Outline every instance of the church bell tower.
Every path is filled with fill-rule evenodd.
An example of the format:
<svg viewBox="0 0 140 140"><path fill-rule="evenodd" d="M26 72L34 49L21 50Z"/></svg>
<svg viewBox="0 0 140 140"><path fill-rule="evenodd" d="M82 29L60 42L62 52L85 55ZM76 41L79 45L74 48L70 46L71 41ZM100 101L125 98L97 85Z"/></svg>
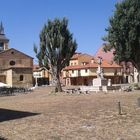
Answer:
<svg viewBox="0 0 140 140"><path fill-rule="evenodd" d="M4 33L4 28L2 23L1 21L0 28L0 52L8 49L8 47L9 39L7 39Z"/></svg>

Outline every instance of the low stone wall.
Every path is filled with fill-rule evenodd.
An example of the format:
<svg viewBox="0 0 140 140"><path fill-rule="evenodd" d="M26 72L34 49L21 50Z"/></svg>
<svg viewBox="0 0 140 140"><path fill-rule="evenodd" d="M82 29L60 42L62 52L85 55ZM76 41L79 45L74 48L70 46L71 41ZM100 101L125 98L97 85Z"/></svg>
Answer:
<svg viewBox="0 0 140 140"><path fill-rule="evenodd" d="M112 91L115 90L120 90L121 88L121 86L117 85L119 86L116 85L114 86L80 86L80 90L83 91L95 91L96 92L101 91L105 91L106 92L112 90Z"/></svg>

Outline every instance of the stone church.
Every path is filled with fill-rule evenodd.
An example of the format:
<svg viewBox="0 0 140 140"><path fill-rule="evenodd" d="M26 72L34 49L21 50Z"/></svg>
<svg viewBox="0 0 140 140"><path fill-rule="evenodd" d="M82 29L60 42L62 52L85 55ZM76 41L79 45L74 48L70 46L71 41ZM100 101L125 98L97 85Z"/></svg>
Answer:
<svg viewBox="0 0 140 140"><path fill-rule="evenodd" d="M32 86L33 76L33 58L13 48L10 48L8 47L9 39L7 39L4 33L4 29L2 24L1 22L0 29L0 82L1 82L13 87L30 87Z"/></svg>

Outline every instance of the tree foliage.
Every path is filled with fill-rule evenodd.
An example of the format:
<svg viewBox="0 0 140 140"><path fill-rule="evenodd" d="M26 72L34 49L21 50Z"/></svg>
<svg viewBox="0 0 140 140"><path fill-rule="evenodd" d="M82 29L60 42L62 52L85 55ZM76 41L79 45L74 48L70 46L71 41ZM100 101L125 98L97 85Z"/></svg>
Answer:
<svg viewBox="0 0 140 140"><path fill-rule="evenodd" d="M137 68L140 72L140 0L124 0L121 2L116 4L114 14L110 19L109 22L109 27L105 30L108 32L107 36L104 37L104 40L108 42L110 45L106 47L105 46L105 50L109 50L113 48L115 49L115 59L121 61L132 61L133 63Z"/></svg>
<svg viewBox="0 0 140 140"><path fill-rule="evenodd" d="M36 53L36 57L38 58L40 66L45 66L46 68L51 70L52 77L53 79L53 83L54 83L56 87L56 91L62 91L62 90L60 82L60 74L63 68L69 64L70 59L73 55L75 52L77 48L77 44L75 40L73 40L73 36L70 32L68 28L68 21L65 17L61 20L56 18L56 19L52 20L54 21L48 20L47 24L45 24L40 34L40 47L38 51L38 49L35 45L34 48L34 52Z"/></svg>

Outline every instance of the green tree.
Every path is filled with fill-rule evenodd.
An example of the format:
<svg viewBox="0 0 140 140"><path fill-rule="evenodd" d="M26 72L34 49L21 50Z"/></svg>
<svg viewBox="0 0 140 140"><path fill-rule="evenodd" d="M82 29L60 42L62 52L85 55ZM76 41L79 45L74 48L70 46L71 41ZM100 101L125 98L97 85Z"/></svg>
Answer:
<svg viewBox="0 0 140 140"><path fill-rule="evenodd" d="M77 44L73 37L72 32L71 34L68 28L68 21L65 17L61 20L56 18L56 19L52 20L54 21L48 20L47 24L45 24L40 34L40 45L39 50L35 45L34 47L34 51L36 54L36 56L39 61L39 65L42 66L47 67L45 68L50 69L52 77L53 84L55 85L55 92L62 92L62 89L60 81L60 75L63 68L69 64L70 59L73 55L75 52L77 48Z"/></svg>
<svg viewBox="0 0 140 140"><path fill-rule="evenodd" d="M114 15L110 18L109 23L109 27L105 30L108 32L107 36L104 37L104 40L110 44L103 49L108 50L109 50L113 48L115 49L115 60L122 61L129 61L133 62L133 63L140 73L140 0L123 0L123 1L116 4L115 7Z"/></svg>

